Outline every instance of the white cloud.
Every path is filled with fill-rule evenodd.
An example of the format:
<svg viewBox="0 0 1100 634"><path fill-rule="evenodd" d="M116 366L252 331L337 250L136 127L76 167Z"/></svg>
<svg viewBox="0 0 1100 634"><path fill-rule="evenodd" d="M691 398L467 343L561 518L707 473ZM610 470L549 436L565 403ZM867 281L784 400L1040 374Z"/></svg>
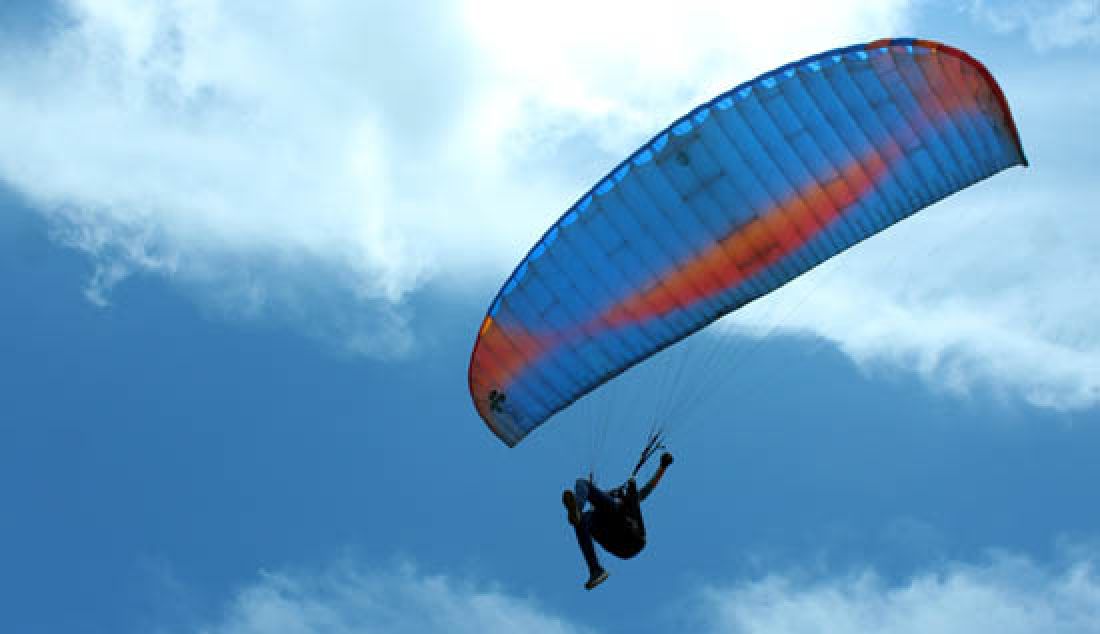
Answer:
<svg viewBox="0 0 1100 634"><path fill-rule="evenodd" d="M89 299L106 304L112 286L133 273L153 273L173 279L220 312L280 319L365 353L399 352L410 345L401 303L427 280L439 277L486 292L551 220L601 171L690 103L749 74L840 41L858 41L894 30L905 3L843 3L791 11L792 2L777 2L749 11L718 2L685 3L675 12L627 3L549 5L478 0L397 5L387 2L229 4L208 0L175 0L152 4L128 0L69 0L66 25L38 45L14 43L0 53L0 108L5 150L0 156L0 179L53 219L60 240L93 256L99 268L88 286ZM347 300L316 302L318 286L337 286ZM768 37L766 25L781 23L784 38Z"/></svg>
<svg viewBox="0 0 1100 634"><path fill-rule="evenodd" d="M875 572L867 571L846 576L812 579L802 575L775 575L726 587L713 586L704 591L697 609L703 616L701 625L696 631L720 633L787 634L826 632L841 634L900 634L996 632L1000 634L1082 634L1100 631L1100 579L1094 559L1083 558L1063 567L1047 568L1025 558L998 555L985 565L954 564L919 575L901 584L889 584Z"/></svg>
<svg viewBox="0 0 1100 634"><path fill-rule="evenodd" d="M1100 3L1095 0L999 0L992 2L985 0L973 0L970 11L975 17L1003 33L1021 31L1025 32L1030 43L1040 51L1078 46L1094 47L1100 44Z"/></svg>
<svg viewBox="0 0 1100 634"><path fill-rule="evenodd" d="M480 0L395 5L389 2L280 3L279 8L200 0L162 2L69 0L70 21L44 41L0 48L0 179L50 217L56 239L90 254L98 266L86 289L90 301L108 304L112 287L132 274L153 274L174 281L217 315L274 320L361 354L400 354L414 345L405 303L430 280L487 297L542 230L607 168L692 104L785 61L830 47L908 31L909 1L741 4L710 0L680 3L675 10L653 3L526 3ZM836 276L810 275L802 285L827 284L780 328L819 334L868 367L881 363L915 369L936 384L963 391L977 383L1024 394L1032 403L1063 408L1088 407L1100 401L1100 310L1089 272L1097 270L1095 204L1100 192L1093 176L1097 69L1086 59L1020 69L993 66L1013 103L1033 165L952 199L858 248ZM1077 16L1087 31L1096 20L1070 2L1050 14ZM757 330L768 321L758 306L734 320ZM986 16L1006 16L979 2L972 10ZM798 284L775 299L790 303Z"/></svg>
<svg viewBox="0 0 1100 634"><path fill-rule="evenodd" d="M669 596L667 602L636 613L637 618L673 619L672 629L709 633L794 634L812 632L899 634L996 632L1006 634L1088 633L1100 631L1100 577L1094 550L1081 547L1061 550L1066 557L1059 563L1041 564L1025 557L998 552L982 563L943 563L906 579L889 581L870 568L849 574L788 572L726 584L704 584L682 597ZM264 573L230 597L216 620L188 629L205 634L368 634L376 632L417 634L437 632L564 634L597 631L583 624L583 615L566 618L529 597L518 596L500 588L460 581L445 575L424 574L412 567L369 569L346 563L315 573Z"/></svg>
<svg viewBox="0 0 1100 634"><path fill-rule="evenodd" d="M579 634L588 630L547 613L532 599L506 594L496 589L477 587L444 576L424 575L410 568L384 572L364 572L345 566L317 575L263 574L256 583L241 590L231 602L220 622L199 628L200 634L429 634L433 633L464 634L511 634L520 632L535 634Z"/></svg>

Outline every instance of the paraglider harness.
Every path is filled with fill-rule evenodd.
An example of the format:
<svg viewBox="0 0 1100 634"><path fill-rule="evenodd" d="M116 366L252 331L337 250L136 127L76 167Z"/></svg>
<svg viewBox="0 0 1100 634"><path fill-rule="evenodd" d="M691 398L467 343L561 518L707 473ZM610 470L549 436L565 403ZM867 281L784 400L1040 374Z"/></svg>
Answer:
<svg viewBox="0 0 1100 634"><path fill-rule="evenodd" d="M659 431L651 435L636 464L629 479L625 484L608 491L608 495L618 502L620 510L614 517L592 523L592 536L610 553L622 559L628 559L638 554L646 546L646 533L640 507L640 498L635 480L638 473L652 455L665 447L661 442L661 435Z"/></svg>

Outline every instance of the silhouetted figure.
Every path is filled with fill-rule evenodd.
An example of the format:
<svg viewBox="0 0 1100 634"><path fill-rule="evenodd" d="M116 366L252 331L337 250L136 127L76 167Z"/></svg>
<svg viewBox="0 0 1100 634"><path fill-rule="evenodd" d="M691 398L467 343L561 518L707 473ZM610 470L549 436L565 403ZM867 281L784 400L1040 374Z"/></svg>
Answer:
<svg viewBox="0 0 1100 634"><path fill-rule="evenodd" d="M562 495L563 502L568 512L568 520L575 530L579 546L589 569L589 578L584 587L590 590L607 579L608 573L600 564L595 551L593 540L599 543L609 553L625 560L636 555L646 546L646 535L640 505L653 491L673 461L672 455L666 452L661 455L659 467L649 481L641 490L637 489L634 476L621 486L606 492L597 487L590 479L577 479L574 490L565 490ZM592 508L585 511L586 504L590 504Z"/></svg>

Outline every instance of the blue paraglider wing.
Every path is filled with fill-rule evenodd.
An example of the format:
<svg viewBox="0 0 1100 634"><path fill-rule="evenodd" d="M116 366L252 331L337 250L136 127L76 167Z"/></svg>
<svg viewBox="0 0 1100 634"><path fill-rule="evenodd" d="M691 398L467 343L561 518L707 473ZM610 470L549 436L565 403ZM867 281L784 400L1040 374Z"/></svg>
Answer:
<svg viewBox="0 0 1100 634"><path fill-rule="evenodd" d="M699 106L635 152L573 205L527 254L490 305L470 359L469 388L479 414L501 441L512 446L555 413L628 368L930 204L1009 167L1028 164L1006 101L992 75L968 54L937 42L896 38L834 50L781 67Z"/></svg>

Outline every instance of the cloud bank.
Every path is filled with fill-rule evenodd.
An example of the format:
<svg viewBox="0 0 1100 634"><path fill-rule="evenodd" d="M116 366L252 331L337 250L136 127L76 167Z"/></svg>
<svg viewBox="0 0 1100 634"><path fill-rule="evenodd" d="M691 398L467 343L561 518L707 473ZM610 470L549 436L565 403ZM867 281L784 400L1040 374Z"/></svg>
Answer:
<svg viewBox="0 0 1100 634"><path fill-rule="evenodd" d="M1030 560L1001 554L985 565L952 565L914 577L902 585L891 586L873 572L809 582L791 576L773 575L761 580L724 588L712 587L703 592L700 609L704 617L701 631L719 633L794 634L805 632L835 632L847 634L896 634L997 632L1007 634L1079 633L1096 632L1100 626L1100 578L1094 560L1084 559L1059 569L1047 569Z"/></svg>
<svg viewBox="0 0 1100 634"><path fill-rule="evenodd" d="M898 634L998 632L1006 634L1089 633L1100 630L1100 577L1093 556L1082 553L1061 565L1045 566L1026 558L1001 553L982 564L947 564L898 583L888 583L872 570L846 575L773 574L758 580L700 587L682 600L670 597L669 604L650 607L666 616L638 614L640 618L672 618L666 629L707 633L795 634L805 632L836 632L846 634ZM482 588L441 575L426 575L411 568L367 570L345 565L317 574L267 573L234 595L217 620L192 630L204 634L368 634L376 632L429 634L436 632L567 634L597 631L571 618L560 617L534 600L494 588Z"/></svg>
<svg viewBox="0 0 1100 634"><path fill-rule="evenodd" d="M672 21L664 12L626 2L545 4L476 0L397 6L387 2L281 3L277 9L200 0L175 0L151 5L133 0L69 1L60 5L62 17L48 38L33 45L16 42L0 51L0 111L6 150L0 157L0 179L54 221L57 239L92 256L97 266L87 294L96 303L108 303L112 287L133 273L163 275L194 293L203 305L227 314L284 319L324 337L364 353L401 352L409 343L401 304L427 280L441 278L486 292L597 172L685 107L737 78L841 40L856 41L894 28L901 3L877 3L871 9L854 2L803 11L796 23L785 20L791 3L773 3L749 13L715 1L688 3ZM767 37L759 25L781 23L790 40Z"/></svg>
<svg viewBox="0 0 1100 634"><path fill-rule="evenodd" d="M487 298L547 225L610 166L687 108L762 70L822 49L908 31L912 10L907 1L806 3L782 0L745 7L715 0L680 3L674 12L628 1L536 3L472 0L397 6L387 2L285 2L274 8L196 0L161 2L68 0L49 36L38 42L13 41L0 50L1 181L49 218L56 240L87 253L97 266L86 290L91 302L109 304L113 287L134 274L160 276L189 293L203 309L227 317L275 321L357 354L400 355L415 346L407 303L428 285ZM1086 140L1098 99L1096 66L1083 56L1053 67L993 68L1009 93L1034 166L952 199L866 245L779 331L809 332L827 339L868 367L878 363L910 368L953 390L989 384L1044 406L1083 408L1100 401L1100 302L1087 289L1098 263L1090 236L1100 231L1092 213L1100 192L1087 166L1099 158ZM1089 3L1069 3L1054 14L1071 16L1062 42L1091 42ZM749 332L768 326L757 309L734 319ZM972 11L988 18L1010 15L978 2Z"/></svg>

